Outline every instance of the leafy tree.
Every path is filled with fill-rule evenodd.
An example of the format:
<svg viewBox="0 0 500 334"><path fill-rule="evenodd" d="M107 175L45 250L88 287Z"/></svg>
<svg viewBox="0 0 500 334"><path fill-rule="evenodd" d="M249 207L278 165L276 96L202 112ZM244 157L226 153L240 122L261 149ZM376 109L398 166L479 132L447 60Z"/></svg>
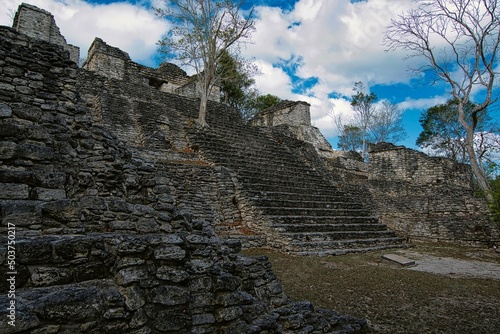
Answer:
<svg viewBox="0 0 500 334"><path fill-rule="evenodd" d="M246 93L255 82L255 80L251 77L257 72L257 68L250 62L246 61L243 59L239 59L237 55L231 55L227 50L222 53L217 69L217 75L221 78L220 85L222 102L236 108L240 108L244 105L246 98Z"/></svg>
<svg viewBox="0 0 500 334"><path fill-rule="evenodd" d="M365 88L362 82L356 82L353 89L357 93L351 97L351 105L354 109L356 126L360 128L361 134L361 138L362 142L361 153L362 156L366 161L367 157L368 131L371 120L375 111L375 103L378 98L373 92L368 94L365 90Z"/></svg>
<svg viewBox="0 0 500 334"><path fill-rule="evenodd" d="M491 193L490 191L492 199L489 203L489 205L492 219L497 222L500 222L500 176L497 176L496 178L490 181Z"/></svg>
<svg viewBox="0 0 500 334"><path fill-rule="evenodd" d="M201 127L208 126L205 119L208 99L214 86L219 84L222 80L217 71L218 66L227 51L232 51L232 54L238 54L238 45L249 38L254 28L253 9L243 16L241 8L245 0L236 1L232 0L163 0L164 7L155 9L157 16L168 21L172 27L163 39L159 41L159 52L170 58L176 58L181 64L193 67L196 72L200 97L200 103L199 114L197 122Z"/></svg>
<svg viewBox="0 0 500 334"><path fill-rule="evenodd" d="M339 140L337 147L345 151L354 151L358 152L362 148L363 142L363 132L361 128L357 126L353 125L344 125L340 131Z"/></svg>
<svg viewBox="0 0 500 334"><path fill-rule="evenodd" d="M448 157L462 163L469 163L469 159L465 142L466 131L461 125L456 116L459 102L453 99L444 104L438 105L430 108L423 114L419 121L423 129L415 143L420 147L432 150L434 154ZM477 119L477 123L474 141L474 148L480 166L486 176L494 173L498 165L498 153L500 153L500 138L498 126L492 120L486 108L480 112L476 114ZM464 107L467 120L472 117L472 110L476 107L474 103L470 102Z"/></svg>
<svg viewBox="0 0 500 334"><path fill-rule="evenodd" d="M332 111L330 115L334 121L339 134L339 140L338 147L348 151L353 150L361 153L364 160L367 161L367 143L389 142L396 143L406 137L406 132L402 123L402 119L403 111L396 105L388 101L377 104L377 96L373 93L366 93L362 82L356 82L353 89L357 93L351 97L351 105L355 112L354 117L345 123L340 114L336 114Z"/></svg>
<svg viewBox="0 0 500 334"><path fill-rule="evenodd" d="M417 145L422 148L428 148L440 155L453 159L461 163L467 163L467 156L463 138L466 136L465 130L461 125L458 120L457 116L458 100L451 99L444 104L437 105L430 108L420 117L419 121L423 129L416 141ZM473 105L470 101L466 107L466 114L470 115ZM483 120L485 115L486 109L478 115L479 119ZM478 127L482 127L482 121L479 121Z"/></svg>
<svg viewBox="0 0 500 334"><path fill-rule="evenodd" d="M274 95L270 94L267 94L263 95L259 95L249 102L250 107L258 111L262 111L271 107L277 104L282 101L280 98Z"/></svg>
<svg viewBox="0 0 500 334"><path fill-rule="evenodd" d="M431 0L420 2L418 7L409 11L392 21L385 34L385 45L392 51L400 49L407 52L407 58L417 57L424 61L411 69L417 76L443 81L449 85L451 95L457 102L456 116L465 131L464 145L472 170L481 189L488 193L489 185L485 172L482 168L474 148L474 142L480 113L497 100L492 95L497 73L500 42L500 8L496 0ZM478 100L469 114L467 108L472 93L479 89L484 90L484 97Z"/></svg>
<svg viewBox="0 0 500 334"><path fill-rule="evenodd" d="M388 101L383 101L381 107L376 109L369 122L369 134L370 142L374 143L387 142L395 143L406 138L406 132L402 123L403 110L402 110L396 105Z"/></svg>

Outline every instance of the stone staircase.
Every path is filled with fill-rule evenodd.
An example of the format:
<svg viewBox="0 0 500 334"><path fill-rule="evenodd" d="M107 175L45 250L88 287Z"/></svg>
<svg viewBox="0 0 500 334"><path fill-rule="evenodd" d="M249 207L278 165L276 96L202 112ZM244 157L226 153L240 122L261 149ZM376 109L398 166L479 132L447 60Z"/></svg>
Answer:
<svg viewBox="0 0 500 334"><path fill-rule="evenodd" d="M187 132L191 143L205 159L212 161L215 165L224 167L234 172L257 217L259 233L265 234L269 246L300 255L330 255L397 247L403 247L403 240L378 221L365 206L357 194L343 190L333 181L335 177L326 169L311 145L285 135L277 129L254 127L244 124L238 114L219 105L213 106L208 113L209 128L205 129L192 128ZM219 233L232 237L242 237L232 234L229 229L224 230L219 229Z"/></svg>

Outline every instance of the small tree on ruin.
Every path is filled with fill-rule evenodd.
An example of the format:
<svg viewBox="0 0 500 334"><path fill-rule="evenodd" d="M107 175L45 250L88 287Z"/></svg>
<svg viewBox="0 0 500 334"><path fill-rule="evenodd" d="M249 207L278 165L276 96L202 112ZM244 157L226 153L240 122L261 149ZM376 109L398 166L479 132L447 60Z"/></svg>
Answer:
<svg viewBox="0 0 500 334"><path fill-rule="evenodd" d="M229 52L239 53L238 45L249 39L254 28L253 8L243 15L242 7L244 0L237 1L231 0L164 0L163 8L155 8L156 15L170 22L171 28L164 38L159 43L159 52L171 58L175 58L183 65L192 66L196 72L200 99L199 115L197 122L202 127L207 126L206 119L207 103L214 86L219 84L224 79L218 75L217 68L223 57Z"/></svg>

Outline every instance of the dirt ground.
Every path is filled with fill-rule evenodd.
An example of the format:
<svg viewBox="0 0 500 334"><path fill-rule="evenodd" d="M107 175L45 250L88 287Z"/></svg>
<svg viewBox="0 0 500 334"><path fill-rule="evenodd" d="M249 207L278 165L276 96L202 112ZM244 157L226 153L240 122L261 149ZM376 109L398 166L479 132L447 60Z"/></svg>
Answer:
<svg viewBox="0 0 500 334"><path fill-rule="evenodd" d="M308 300L318 307L334 309L343 314L365 319L369 322L370 334L420 334L424 333L443 334L500 334L500 254L492 248L474 248L442 243L420 243L405 249L394 249L329 257L300 257L262 249L248 250L247 255L267 255L276 274L282 283L285 293L294 300ZM386 254L396 254L415 261L415 265L405 267L383 258Z"/></svg>

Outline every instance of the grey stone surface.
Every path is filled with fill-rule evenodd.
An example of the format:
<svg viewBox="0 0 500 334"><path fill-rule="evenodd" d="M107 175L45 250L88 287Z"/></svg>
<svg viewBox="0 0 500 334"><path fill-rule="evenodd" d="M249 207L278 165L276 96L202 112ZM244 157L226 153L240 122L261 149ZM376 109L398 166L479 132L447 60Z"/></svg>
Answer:
<svg viewBox="0 0 500 334"><path fill-rule="evenodd" d="M366 171L345 160L337 165L320 157L313 145L278 127L262 128L247 126L235 110L214 102L209 103L209 131L189 126L197 113L196 99L171 93L190 90L180 82L187 77L182 70L168 64L154 70L131 62L125 53L100 41L95 42L87 68L80 70L58 43L43 41L10 28L0 26L0 97L2 130L0 134L0 210L2 217L0 247L6 244L8 223L16 225L17 290L20 330L32 332L77 333L249 333L326 332L351 333L363 331L367 322L314 307L309 302L298 303L288 300L266 257L245 257L237 255L243 245L266 245L287 251L309 254L344 252L400 246L401 241L373 216L374 201L368 197ZM308 107L300 103L297 124L309 126ZM447 201L437 201L433 215L445 216L450 210L441 210ZM9 301L6 295L0 295L0 316L4 317ZM52 25L53 18L43 11L27 7ZM430 164L419 164L423 169L415 174L415 180L422 180ZM444 174L458 186L460 174ZM434 229L424 221L421 228ZM493 240L494 231L486 231ZM17 20L24 25L21 13ZM380 165L379 170L391 170Z"/></svg>

